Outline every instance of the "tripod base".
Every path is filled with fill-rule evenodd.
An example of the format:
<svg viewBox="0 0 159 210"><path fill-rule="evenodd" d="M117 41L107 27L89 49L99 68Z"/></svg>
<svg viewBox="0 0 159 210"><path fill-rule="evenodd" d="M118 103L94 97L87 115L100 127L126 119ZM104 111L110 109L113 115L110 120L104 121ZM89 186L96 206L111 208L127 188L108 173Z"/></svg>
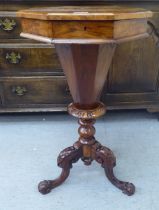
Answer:
<svg viewBox="0 0 159 210"><path fill-rule="evenodd" d="M104 169L107 177L111 183L121 190L125 194L129 195L133 195L135 191L135 186L131 183L118 180L115 176L113 172L113 168L115 167L116 163L116 159L113 153L110 149L102 145L94 139L95 129L93 125L95 122L94 118L103 114L105 106L101 102L96 109L90 110L80 110L79 109L77 113L77 108L73 108L74 104L70 104L68 112L75 116L82 114L83 118L80 118L79 121L80 126L78 131L80 135L79 139L74 145L63 150L59 155L57 161L58 166L62 168L62 172L58 178L54 180L45 180L39 183L38 189L42 194L46 194L56 187L62 184L66 180L69 175L72 164L76 162L80 159L84 162L85 165L90 165L93 160L97 161ZM89 120L88 117L88 112L89 114Z"/></svg>

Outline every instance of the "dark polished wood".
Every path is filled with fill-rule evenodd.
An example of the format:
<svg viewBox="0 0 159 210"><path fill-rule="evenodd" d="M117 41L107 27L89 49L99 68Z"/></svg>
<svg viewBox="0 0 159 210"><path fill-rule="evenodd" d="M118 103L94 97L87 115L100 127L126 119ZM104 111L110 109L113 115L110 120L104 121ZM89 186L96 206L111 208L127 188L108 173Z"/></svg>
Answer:
<svg viewBox="0 0 159 210"><path fill-rule="evenodd" d="M79 126L78 132L80 136L78 141L71 147L69 147L63 150L58 157L57 162L58 166L62 168L62 170L61 174L57 179L53 180L45 180L39 183L38 189L42 194L46 194L56 187L62 184L67 178L69 176L70 170L72 167L72 163L76 162L81 158L85 165L90 165L93 160L97 161L104 168L106 176L111 182L114 185L121 190L125 194L130 195L134 194L135 190L135 186L132 183L126 182L121 181L116 178L113 172L113 168L115 167L116 163L116 159L112 151L106 147L102 146L94 137L95 133L94 122L95 124L95 118L99 117L100 115L100 110L96 115L92 114L92 119L90 118L90 113L93 111L89 110L85 110L86 116L88 116L89 114L89 118L83 119L85 118L79 118L79 122L80 128ZM71 114L74 115L74 111L69 107L69 113L73 113ZM101 106L105 106L103 105L101 104Z"/></svg>
<svg viewBox="0 0 159 210"><path fill-rule="evenodd" d="M80 136L78 140L74 145L63 150L58 157L58 166L62 168L62 172L58 178L54 180L45 180L39 183L38 189L43 194L47 194L54 188L63 183L69 175L72 164L76 162L81 158L85 165L90 165L93 160L96 160L104 169L106 175L110 182L129 196L134 194L135 190L135 186L131 183L118 180L113 173L113 169L116 164L116 159L112 151L106 147L101 145L95 138L95 129L94 127L95 119L103 115L106 111L105 105L100 102L101 91L102 91L115 50L117 44L128 41L141 38L148 36L147 29L147 18L152 16L151 12L143 10L131 9L133 8L127 9L123 7L118 8L114 7L108 7L104 10L102 6L95 9L96 8L81 7L77 7L57 8L59 7L32 9L18 12L17 14L22 20L23 33L20 35L25 37L46 42L54 43L61 63L65 73L71 94L74 102L68 106L68 112L79 119L79 127L78 132ZM68 29L69 33L64 33L62 39L60 34L50 33L50 36L47 35L43 37L41 36L47 28L53 30L55 21L57 26L61 25L61 21L65 23L64 28ZM79 25L82 24L82 30L76 34L76 26L71 24L71 31L70 28L70 24L64 21L77 21ZM101 22L105 24L105 32L101 38L101 31L99 30ZM93 29L96 33L94 38L89 32L89 26L94 26ZM110 30L109 24L111 20L112 27L112 36L108 37ZM117 31L113 29L118 25L119 27ZM34 28L34 20L36 24L36 31ZM86 27L85 24L88 20L90 21ZM134 27L130 27L133 20ZM137 24L140 20L141 27ZM32 24L30 23L30 19L32 20ZM26 92L24 88L22 92Z"/></svg>
<svg viewBox="0 0 159 210"><path fill-rule="evenodd" d="M153 17L149 19L149 32L151 36L147 38L138 40L133 40L129 42L120 44L116 48L114 56L108 74L104 88L102 92L102 102L107 104L107 110L124 109L146 109L151 112L158 112L159 108L158 76L159 66L159 49L158 45L159 39L158 29L159 23L159 0L153 1L148 0L146 1L139 0L139 1L128 0L121 2L113 0L105 1L66 1L62 0L58 1L51 0L45 1L36 1L38 0L28 1L24 0L14 1L8 0L4 1L0 0L0 75L1 79L0 84L1 89L0 94L0 113L15 112L40 112L67 111L67 105L72 101L68 87L62 89L60 85L65 86L65 78L63 79L63 70L57 57L55 49L49 44L45 44L26 39L20 38L19 34L21 30L20 20L15 14L17 10L23 10L31 7L44 6L46 7L56 5L92 5L109 4L130 7L134 7L144 8L153 11L154 13ZM25 79L28 88L32 90L32 80L36 80L37 75L40 77L40 83L45 88L47 93L45 95L41 92L41 88L37 89L37 94L34 94L34 91L29 91L30 99L28 102L24 99L27 95L16 97L12 101L13 92L12 94L9 85L5 84L8 79L14 83L16 77L16 83L20 86L24 85L20 82ZM20 62L14 64L10 63L6 56L8 54L14 52L15 58L20 53L21 57ZM47 90L47 86L46 77L50 77L50 88L54 90L53 103ZM57 75L64 83L64 84L56 82ZM40 95L42 102L36 103ZM59 104L59 94L61 94L61 101ZM59 89L63 91L58 92ZM6 85L8 90L6 91Z"/></svg>
<svg viewBox="0 0 159 210"><path fill-rule="evenodd" d="M71 167L72 169L72 164L78 161L82 156L82 149L80 144L77 148L77 145L76 147L72 146L65 149L59 154L57 161L58 166L62 168L62 171L60 175L57 179L53 180L45 180L39 183L38 188L40 193L41 192L42 194L46 194L48 193L54 188L62 184L67 178L69 175Z"/></svg>
<svg viewBox="0 0 159 210"><path fill-rule="evenodd" d="M116 44L112 43L108 44L102 43L104 44L55 44L56 49L58 54L67 79L72 96L75 103L83 107L88 107L90 110L90 107L100 100L101 92L103 88L106 78L111 61L115 50Z"/></svg>
<svg viewBox="0 0 159 210"><path fill-rule="evenodd" d="M85 165L90 165L93 160L97 161L104 169L107 177L113 185L114 185L118 188L125 194L129 195L130 196L134 194L135 190L135 186L131 183L118 180L115 176L113 170L116 164L116 159L112 151L106 147L102 146L99 142L95 140L94 133L95 135L95 129L93 125L95 123L95 119L84 119L80 118L79 121L80 126L78 130L80 136L78 141L71 147L69 147L63 150L58 157L58 158L57 162L58 166L62 168L62 171L60 175L57 179L53 180L45 180L39 183L38 189L42 194L46 194L56 187L62 184L67 178L69 175L71 167L72 169L72 164L76 162L81 158ZM87 111L85 112L89 112L91 111Z"/></svg>

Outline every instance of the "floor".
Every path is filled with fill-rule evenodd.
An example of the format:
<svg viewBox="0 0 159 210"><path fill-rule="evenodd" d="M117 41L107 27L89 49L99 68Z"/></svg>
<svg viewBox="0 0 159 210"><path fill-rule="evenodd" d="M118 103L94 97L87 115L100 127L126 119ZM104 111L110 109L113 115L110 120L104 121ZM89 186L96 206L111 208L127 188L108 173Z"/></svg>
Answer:
<svg viewBox="0 0 159 210"><path fill-rule="evenodd" d="M115 173L117 177L123 180L133 182L136 186L136 194L130 197L126 195L109 183L105 176L102 168L94 162L91 166L87 167L80 161L74 166L68 179L63 185L55 189L49 194L44 196L38 193L37 188L37 183L45 178L49 179L57 177L61 171L56 165L56 158L59 152L64 148L71 145L78 137L76 130L78 126L74 118L64 113L44 114L40 114L0 115L0 206L0 210L101 210L155 210L159 209L159 189L158 185L159 181L159 122L157 114L151 114L144 111L117 111L109 113L104 117L98 120L96 124L97 131L96 136L98 140L112 149L117 157L117 165L115 169Z"/></svg>

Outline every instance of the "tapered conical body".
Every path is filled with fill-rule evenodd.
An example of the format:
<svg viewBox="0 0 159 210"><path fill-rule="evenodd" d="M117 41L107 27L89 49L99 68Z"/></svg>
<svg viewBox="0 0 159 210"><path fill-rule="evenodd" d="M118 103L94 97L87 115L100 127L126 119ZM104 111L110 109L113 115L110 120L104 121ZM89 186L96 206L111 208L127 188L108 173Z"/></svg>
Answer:
<svg viewBox="0 0 159 210"><path fill-rule="evenodd" d="M86 107L87 106L89 107L95 105L100 99L101 92L105 83L108 72L112 59L114 53L115 45L110 43L94 44L74 44L68 43L70 44L55 44L56 49L62 66L66 75L71 94L75 103Z"/></svg>

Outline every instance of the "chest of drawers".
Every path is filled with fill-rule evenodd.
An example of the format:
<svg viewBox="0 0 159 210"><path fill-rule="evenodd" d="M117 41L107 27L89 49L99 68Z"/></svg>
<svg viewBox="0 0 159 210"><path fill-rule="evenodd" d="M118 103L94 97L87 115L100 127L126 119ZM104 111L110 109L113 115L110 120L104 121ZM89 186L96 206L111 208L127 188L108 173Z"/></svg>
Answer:
<svg viewBox="0 0 159 210"><path fill-rule="evenodd" d="M4 2L0 1L0 112L11 112L56 111L65 111L67 105L71 100L71 98L67 84L55 50L50 45L24 39L19 36L21 29L19 20L15 15L16 11L21 9L39 6L61 4L69 5L73 3L70 2L62 1L26 1L27 0L13 2L8 0ZM132 6L143 7L154 12L153 18L149 20L151 37L144 39L122 44L118 46L109 73L107 80L107 85L104 90L102 96L102 101L107 103L109 109L121 109L142 108L147 109L150 111L159 111L158 75L159 69L159 49L158 45L159 33L159 1L152 2L147 0L146 2L140 1L136 2L130 1L125 1L120 4ZM89 4L107 4L103 2L99 2L91 1ZM108 4L119 4L117 1L107 1ZM88 4L86 1L81 2L73 1L76 4Z"/></svg>

